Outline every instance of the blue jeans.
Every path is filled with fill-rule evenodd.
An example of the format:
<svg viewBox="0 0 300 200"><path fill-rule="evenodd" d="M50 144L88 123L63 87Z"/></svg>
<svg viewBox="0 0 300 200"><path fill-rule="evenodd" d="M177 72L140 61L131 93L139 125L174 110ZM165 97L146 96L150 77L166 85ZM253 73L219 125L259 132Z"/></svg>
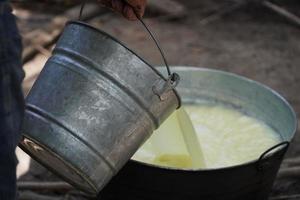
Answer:
<svg viewBox="0 0 300 200"><path fill-rule="evenodd" d="M21 136L21 128L24 111L24 100L21 87L21 83L24 77L24 73L21 67L21 52L22 50L21 39L17 29L14 16L11 12L11 8L6 4L0 2L0 200L14 200L16 197L16 170L17 160L15 154L15 150Z"/></svg>

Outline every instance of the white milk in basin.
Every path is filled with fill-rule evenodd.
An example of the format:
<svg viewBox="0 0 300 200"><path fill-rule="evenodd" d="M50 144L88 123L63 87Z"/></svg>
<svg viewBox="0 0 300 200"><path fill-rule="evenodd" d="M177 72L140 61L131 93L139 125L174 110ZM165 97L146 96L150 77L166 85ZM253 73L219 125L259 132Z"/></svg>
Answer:
<svg viewBox="0 0 300 200"><path fill-rule="evenodd" d="M257 159L264 151L277 144L281 141L280 137L268 126L262 122L230 107L219 105L201 105L187 105L183 106L191 120L196 133L195 139L200 143L199 160L204 162L200 165L196 165L190 155L189 145L195 146L195 143L185 139L183 135L193 137L190 134L182 133L180 122L186 121L180 117L180 113L173 113L136 153L132 159L147 163L170 167L186 169L213 168L219 168L237 165Z"/></svg>

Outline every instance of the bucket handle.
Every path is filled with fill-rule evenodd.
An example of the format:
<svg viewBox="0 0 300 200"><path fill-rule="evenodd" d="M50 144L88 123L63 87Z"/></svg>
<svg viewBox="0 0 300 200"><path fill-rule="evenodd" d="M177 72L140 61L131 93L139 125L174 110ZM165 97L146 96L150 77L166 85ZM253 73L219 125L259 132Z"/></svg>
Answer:
<svg viewBox="0 0 300 200"><path fill-rule="evenodd" d="M279 143L268 149L263 153L261 155L258 160L257 164L257 168L260 172L261 171L266 167L264 166L269 164L270 163L265 163L264 165L263 160L271 151L272 151L282 146L284 146L285 150L284 149L284 154L288 148L290 144L290 142L286 141Z"/></svg>
<svg viewBox="0 0 300 200"><path fill-rule="evenodd" d="M175 88L178 84L180 80L180 76L176 73L172 73L168 64L167 60L163 51L159 44L159 43L152 32L143 20L136 12L134 9L135 14L137 18L149 34L152 39L154 42L160 53L164 63L167 69L168 76L167 80L163 86L163 92L158 89L154 87L153 90L153 92L157 95L162 99L163 99L163 93L169 90L171 90ZM87 0L84 0L82 3L79 14L78 19L79 20L81 20L83 11Z"/></svg>

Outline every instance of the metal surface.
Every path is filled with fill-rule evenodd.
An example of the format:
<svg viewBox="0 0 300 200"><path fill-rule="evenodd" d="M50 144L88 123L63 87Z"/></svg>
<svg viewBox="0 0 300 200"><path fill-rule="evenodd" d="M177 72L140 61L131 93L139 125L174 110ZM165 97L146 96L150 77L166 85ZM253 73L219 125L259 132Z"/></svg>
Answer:
<svg viewBox="0 0 300 200"><path fill-rule="evenodd" d="M281 137L283 142L262 153L261 157L250 162L235 166L216 169L194 170L186 170L162 167L143 163L131 160L125 166L112 180L99 195L103 200L112 199L117 200L122 199L138 200L142 199L153 200L161 199L184 200L197 200L201 199L210 200L266 200L270 191L278 170L288 146L296 131L297 121L296 115L290 105L279 95L274 91L257 82L233 74L215 70L206 69L191 67L173 67L172 70L180 75L181 79L177 89L182 98L183 104L222 103L233 107L242 111L251 116L263 121L273 128ZM162 72L165 68L159 68Z"/></svg>
<svg viewBox="0 0 300 200"><path fill-rule="evenodd" d="M34 158L38 161L75 186L95 195L121 168L130 158L138 148L151 134L180 104L179 98L174 90L167 89L162 92L164 97L163 101L152 89L155 85L160 88L167 82L161 74L114 38L86 24L79 22L69 22L65 28L51 56L26 99L26 113L23 131L25 140L19 145Z"/></svg>

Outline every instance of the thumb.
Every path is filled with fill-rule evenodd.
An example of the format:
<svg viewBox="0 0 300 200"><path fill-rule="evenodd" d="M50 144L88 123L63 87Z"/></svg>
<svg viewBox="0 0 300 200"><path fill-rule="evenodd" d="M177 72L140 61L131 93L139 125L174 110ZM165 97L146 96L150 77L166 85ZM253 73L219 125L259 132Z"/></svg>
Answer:
<svg viewBox="0 0 300 200"><path fill-rule="evenodd" d="M126 3L131 6L133 10L134 10L138 17L142 17L144 14L147 2L147 0L125 0Z"/></svg>

